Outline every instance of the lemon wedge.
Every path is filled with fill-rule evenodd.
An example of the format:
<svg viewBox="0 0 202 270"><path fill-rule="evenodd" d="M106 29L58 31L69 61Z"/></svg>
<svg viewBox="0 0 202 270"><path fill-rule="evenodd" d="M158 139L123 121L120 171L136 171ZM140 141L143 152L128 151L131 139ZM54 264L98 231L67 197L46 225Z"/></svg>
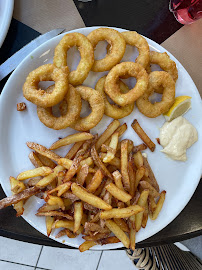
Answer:
<svg viewBox="0 0 202 270"><path fill-rule="evenodd" d="M167 113L164 114L164 116L167 121L171 121L176 118L186 113L191 107L191 97L189 96L179 96L175 98L175 102L174 103Z"/></svg>

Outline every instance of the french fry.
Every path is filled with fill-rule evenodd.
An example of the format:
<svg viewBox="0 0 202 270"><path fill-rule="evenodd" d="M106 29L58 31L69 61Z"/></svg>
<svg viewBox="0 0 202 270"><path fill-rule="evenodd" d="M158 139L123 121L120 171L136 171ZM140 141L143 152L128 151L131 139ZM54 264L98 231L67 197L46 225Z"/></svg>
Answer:
<svg viewBox="0 0 202 270"><path fill-rule="evenodd" d="M55 218L50 216L47 216L46 218L46 222L47 236L49 237L51 233L53 224L55 220Z"/></svg>
<svg viewBox="0 0 202 270"><path fill-rule="evenodd" d="M81 166L86 165L90 166L93 165L94 165L94 163L92 157L89 157L83 160L81 160L80 164Z"/></svg>
<svg viewBox="0 0 202 270"><path fill-rule="evenodd" d="M61 157L45 147L39 144L32 142L28 142L26 143L29 148L44 156L45 156L50 159L55 161L58 162L58 161Z"/></svg>
<svg viewBox="0 0 202 270"><path fill-rule="evenodd" d="M157 205L156 204L154 197L149 194L148 200L149 204L149 211L150 217L152 214L155 210Z"/></svg>
<svg viewBox="0 0 202 270"><path fill-rule="evenodd" d="M52 228L64 228L68 229L73 232L74 228L74 221L71 221L62 219L60 220L56 220L53 225ZM77 235L83 232L83 227L81 226L77 232Z"/></svg>
<svg viewBox="0 0 202 270"><path fill-rule="evenodd" d="M86 222L84 227L85 231L97 232L102 233L110 233L110 230L106 227L107 228L103 228L98 224L94 223Z"/></svg>
<svg viewBox="0 0 202 270"><path fill-rule="evenodd" d="M98 221L99 221L100 217L100 213L99 212L88 222L95 223ZM87 240L87 239L86 238L86 240Z"/></svg>
<svg viewBox="0 0 202 270"><path fill-rule="evenodd" d="M98 169L92 179L90 183L88 184L86 188L88 192L94 193L101 183L104 176L101 170L99 169Z"/></svg>
<svg viewBox="0 0 202 270"><path fill-rule="evenodd" d="M102 173L111 179L113 179L113 178L110 172L108 171L106 167L103 163L99 157L97 152L95 148L95 145L93 145L91 149L91 155L94 161L94 162L98 168L99 167L101 169Z"/></svg>
<svg viewBox="0 0 202 270"><path fill-rule="evenodd" d="M82 186L83 186L83 185L85 182L87 175L88 177L89 170L89 166L86 164L82 166L81 167L77 172L76 183Z"/></svg>
<svg viewBox="0 0 202 270"><path fill-rule="evenodd" d="M83 141L79 142L76 142L71 148L65 156L65 158L69 159L73 159L78 151L82 146L83 145Z"/></svg>
<svg viewBox="0 0 202 270"><path fill-rule="evenodd" d="M77 236L77 234L72 232L68 229L66 228L65 230L66 234L68 237L69 238L76 238ZM81 228L82 228L82 227L81 226ZM79 232L79 234L80 234L80 233Z"/></svg>
<svg viewBox="0 0 202 270"><path fill-rule="evenodd" d="M130 188L129 193L133 198L135 193L136 175L135 172L133 159L132 155L129 156L128 167L128 173L130 181Z"/></svg>
<svg viewBox="0 0 202 270"><path fill-rule="evenodd" d="M75 157L72 164L66 174L63 180L64 183L70 181L72 179L79 169L81 160L82 160L82 156L78 157L79 158Z"/></svg>
<svg viewBox="0 0 202 270"><path fill-rule="evenodd" d="M111 234L109 233L97 233L94 235L95 234L91 235L83 236L82 238L88 241L96 241L97 243L97 241L107 237Z"/></svg>
<svg viewBox="0 0 202 270"><path fill-rule="evenodd" d="M107 191L106 190L104 197L103 195L103 200L107 203L111 205L112 197L112 195Z"/></svg>
<svg viewBox="0 0 202 270"><path fill-rule="evenodd" d="M82 187L76 184L77 183L72 183L71 188L73 194L74 194L83 201L86 202L91 205L100 209L108 210L112 209L111 205L108 204L98 197L90 193Z"/></svg>
<svg viewBox="0 0 202 270"><path fill-rule="evenodd" d="M39 160L40 160L43 165L41 166L46 166L52 168L53 170L56 166L55 162L54 162L49 158L40 154L36 152L35 154Z"/></svg>
<svg viewBox="0 0 202 270"><path fill-rule="evenodd" d="M127 125L125 122L124 124L118 127L114 132L114 133L117 132L118 132L118 137L120 138L127 129ZM111 136L105 141L105 145L109 145L109 144L111 140Z"/></svg>
<svg viewBox="0 0 202 270"><path fill-rule="evenodd" d="M148 202L146 202L145 207L145 209L143 213L142 223L141 227L142 225L142 228L145 228L147 223L148 217Z"/></svg>
<svg viewBox="0 0 202 270"><path fill-rule="evenodd" d="M10 180L11 190L13 194L17 194L17 193L21 192L26 189L25 184L17 180L13 177L10 177ZM24 206L23 208L24 201L22 200L17 203L13 205L13 207L16 211L16 215L17 217L22 215L24 211Z"/></svg>
<svg viewBox="0 0 202 270"><path fill-rule="evenodd" d="M138 122L136 118L131 125L134 130L137 134L142 140L149 148L152 152L154 151L156 146L151 140L141 127Z"/></svg>
<svg viewBox="0 0 202 270"><path fill-rule="evenodd" d="M113 196L119 200L123 202L127 202L131 200L132 198L133 197L124 191L120 189L112 183L111 183L109 184L105 187L107 191L109 191L112 195Z"/></svg>
<svg viewBox="0 0 202 270"><path fill-rule="evenodd" d="M74 205L74 231L72 232L76 233L80 227L82 218L83 216L83 203L81 202L75 202Z"/></svg>
<svg viewBox="0 0 202 270"><path fill-rule="evenodd" d="M64 203L62 199L60 197L49 195L47 195L47 197L45 199L49 205L56 205L56 203L59 207L60 208L64 211L65 209Z"/></svg>
<svg viewBox="0 0 202 270"><path fill-rule="evenodd" d="M73 162L72 160L65 158L61 158L58 160L58 164L64 167L64 168L69 170Z"/></svg>
<svg viewBox="0 0 202 270"><path fill-rule="evenodd" d="M73 233L74 227L74 221L64 220L58 220L53 224L53 228L66 228L72 231ZM80 227L77 232L76 234L78 235L82 233L83 231L83 226L80 226Z"/></svg>
<svg viewBox="0 0 202 270"><path fill-rule="evenodd" d="M124 191L124 188L122 182L122 177L121 173L117 170L112 173L114 180L116 186L120 189Z"/></svg>
<svg viewBox="0 0 202 270"><path fill-rule="evenodd" d="M114 221L110 220L106 220L106 225L114 234L123 244L126 248L130 248L129 247L130 242L128 237L124 232Z"/></svg>
<svg viewBox="0 0 202 270"><path fill-rule="evenodd" d="M141 152L139 151L133 155L134 161L134 163L137 169L141 167L143 167L143 157Z"/></svg>
<svg viewBox="0 0 202 270"><path fill-rule="evenodd" d="M129 234L129 228L127 224L124 220L125 219L119 218L115 218L113 219L116 224L125 232L128 232Z"/></svg>
<svg viewBox="0 0 202 270"><path fill-rule="evenodd" d="M141 194L137 204L142 207L145 207L148 197L149 193L149 190L143 190ZM141 227L142 223L143 216L143 212L139 212L141 213L136 214L135 219L135 224L136 232L138 232Z"/></svg>
<svg viewBox="0 0 202 270"><path fill-rule="evenodd" d="M145 173L145 168L143 167L141 167L137 169L136 174L135 187L134 186L135 191L136 191L140 181L143 177Z"/></svg>
<svg viewBox="0 0 202 270"><path fill-rule="evenodd" d="M83 252L90 249L92 247L96 245L97 245L97 243L93 241L86 241L82 243L79 247L79 251L82 252Z"/></svg>
<svg viewBox="0 0 202 270"><path fill-rule="evenodd" d="M148 169L148 175L150 179L152 181L152 185L159 193L159 186L153 172L147 159L148 158L146 158L143 156L144 167Z"/></svg>
<svg viewBox="0 0 202 270"><path fill-rule="evenodd" d="M101 245L110 244L117 243L121 241L115 236L110 236L112 237L108 237L98 240L97 239L97 243Z"/></svg>
<svg viewBox="0 0 202 270"><path fill-rule="evenodd" d="M136 231L134 227L133 229L133 227L129 225L130 227L129 237L130 239L130 250L131 248L134 252L135 248L136 235Z"/></svg>
<svg viewBox="0 0 202 270"><path fill-rule="evenodd" d="M37 167L42 167L44 165L40 160L36 154L37 153L31 152L30 151L29 158L31 162L34 166L34 167L39 168Z"/></svg>
<svg viewBox="0 0 202 270"><path fill-rule="evenodd" d="M113 159L109 161L109 165L110 164L114 166L118 168L116 169L120 169L121 167L121 161L118 157L114 157ZM99 156L102 160L106 157L106 153L100 153Z"/></svg>
<svg viewBox="0 0 202 270"><path fill-rule="evenodd" d="M108 126L107 128L98 139L95 145L95 149L98 150L99 150L99 149L104 142L105 144L105 142L114 132L120 125L120 122L117 120L113 120Z"/></svg>
<svg viewBox="0 0 202 270"><path fill-rule="evenodd" d="M52 210L54 211L44 212L39 212L35 215L38 216L50 216L55 217L53 216L60 217L58 216L65 218L69 220L73 220L73 217L60 211L56 211Z"/></svg>
<svg viewBox="0 0 202 270"><path fill-rule="evenodd" d="M155 198L159 197L160 196L159 192L155 191L157 190L147 182L145 181L140 181L140 186L144 189L148 189L149 190L151 195Z"/></svg>
<svg viewBox="0 0 202 270"><path fill-rule="evenodd" d="M64 167L63 167L59 165L54 168L52 173L45 177L40 180L36 185L36 187L43 188L50 184L51 184L52 180L53 182L54 180L57 176L57 175L59 172L64 170Z"/></svg>
<svg viewBox="0 0 202 270"><path fill-rule="evenodd" d="M123 140L121 143L121 171L123 184L126 191L129 191L130 189L130 181L128 171L128 140Z"/></svg>
<svg viewBox="0 0 202 270"><path fill-rule="evenodd" d="M100 214L100 218L103 219L121 218L127 218L135 214L137 214L144 211L144 208L143 208L138 205L134 205L136 206L132 206L125 208L120 208L122 209L114 208L113 209L106 211L102 211Z"/></svg>
<svg viewBox="0 0 202 270"><path fill-rule="evenodd" d="M19 193L26 189L26 187L24 183L19 181L20 180L18 180L11 176L10 179L11 191L15 194Z"/></svg>
<svg viewBox="0 0 202 270"><path fill-rule="evenodd" d="M103 179L101 184L100 185L96 190L94 193L95 196L100 196L101 198L100 194L102 193L102 191L104 188L106 184L106 181L108 180L104 179Z"/></svg>
<svg viewBox="0 0 202 270"><path fill-rule="evenodd" d="M60 185L54 188L47 193L49 194L53 194L51 193L57 192L57 196L60 197L67 191L69 190L71 186L71 182L67 182L65 183Z"/></svg>
<svg viewBox="0 0 202 270"><path fill-rule="evenodd" d="M162 191L160 194L160 197L156 205L156 208L151 216L151 219L154 220L157 218L163 206L165 199L166 191Z"/></svg>
<svg viewBox="0 0 202 270"><path fill-rule="evenodd" d="M66 137L57 141L51 145L50 150L54 150L64 146L78 142L85 141L93 138L93 135L89 133L85 132L81 132L83 133L77 133L70 135L69 135Z"/></svg>
<svg viewBox="0 0 202 270"><path fill-rule="evenodd" d="M110 143L109 145L110 149L108 150L106 155L103 160L104 163L108 163L109 162L114 158L116 151L118 143L118 132L114 132L116 133L112 134Z"/></svg>
<svg viewBox="0 0 202 270"><path fill-rule="evenodd" d="M55 237L56 239L66 235L66 229L64 229L60 231L59 232Z"/></svg>
<svg viewBox="0 0 202 270"><path fill-rule="evenodd" d="M6 208L6 207L11 205L14 204L15 204L22 200L25 200L34 195L40 192L41 190L41 189L35 186L35 187L28 188L17 194L15 194L9 197L3 198L5 199L0 200L0 209Z"/></svg>
<svg viewBox="0 0 202 270"><path fill-rule="evenodd" d="M53 172L53 170L51 168L47 167L43 167L45 166L41 167L30 170L25 171L21 173L17 176L17 180L22 181L20 180L25 180L29 178L40 176L46 176Z"/></svg>
<svg viewBox="0 0 202 270"><path fill-rule="evenodd" d="M60 207L56 204L54 205L50 205L46 203L44 205L39 208L37 213L42 213L52 211L60 209L58 208Z"/></svg>
<svg viewBox="0 0 202 270"><path fill-rule="evenodd" d="M147 147L143 142L142 144L135 146L134 146L132 150L134 154L140 151L142 151L148 148Z"/></svg>

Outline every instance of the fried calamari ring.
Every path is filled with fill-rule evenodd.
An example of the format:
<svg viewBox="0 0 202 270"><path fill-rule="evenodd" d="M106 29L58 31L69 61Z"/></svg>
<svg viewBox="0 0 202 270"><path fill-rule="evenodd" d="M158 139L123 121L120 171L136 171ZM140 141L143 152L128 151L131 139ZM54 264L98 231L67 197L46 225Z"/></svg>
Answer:
<svg viewBox="0 0 202 270"><path fill-rule="evenodd" d="M113 29L105 28L98 28L90 33L87 37L89 39L93 46L93 48L95 48L99 41L103 41L105 40L110 44L110 48L107 54L103 59L99 60L95 60L95 61L92 67L92 71L97 72L101 72L110 70L115 65L120 62L125 52L126 43L122 35L117 31Z"/></svg>
<svg viewBox="0 0 202 270"><path fill-rule="evenodd" d="M106 78L106 76L100 78L97 83L95 87L95 91L96 89L102 96L104 100L105 107L104 114L115 119L120 119L127 116L132 113L132 112L134 108L134 103L132 103L123 107L120 107L116 105L110 104L110 103L107 98L107 96L104 91L104 86ZM126 93L130 90L129 89L122 81L119 82L120 86L120 89L122 93Z"/></svg>
<svg viewBox="0 0 202 270"><path fill-rule="evenodd" d="M175 82L177 81L178 77L178 71L176 65L176 63L172 60L171 60L169 56L166 52L162 53L157 52L153 51L151 52L150 53L150 64L156 64L160 66L162 70L163 70L169 73ZM163 89L162 87L160 88L155 90L155 92L162 94L163 93ZM150 69L149 67L148 72Z"/></svg>
<svg viewBox="0 0 202 270"><path fill-rule="evenodd" d="M68 80L68 67L58 68L56 67L52 64L47 64L41 66L29 73L29 74L23 86L23 94L26 99L39 106L46 107L51 107L57 104L61 101L62 101L68 91L69 87ZM55 85L54 90L50 93L49 93L44 90L38 89L38 85L40 81L54 81Z"/></svg>
<svg viewBox="0 0 202 270"><path fill-rule="evenodd" d="M80 95L72 85L69 85L69 90L64 99L66 102L66 110L65 114L60 116L61 117L55 117L52 112L52 108L45 108L37 106L37 113L40 121L45 125L50 128L57 130L64 129L68 127L76 121L80 115L81 109L82 104ZM51 86L46 90L51 92L51 91L54 87L55 86Z"/></svg>
<svg viewBox="0 0 202 270"><path fill-rule="evenodd" d="M75 88L79 93L82 99L88 101L92 111L88 116L84 117L79 117L78 120L70 127L72 128L79 131L87 131L91 129L97 125L101 120L103 116L104 112L104 101L100 93L89 87L83 86L79 86ZM60 108L61 113L62 115L67 112L66 111L66 102L62 102Z"/></svg>
<svg viewBox="0 0 202 270"><path fill-rule="evenodd" d="M167 112L173 104L175 100L175 83L170 74L164 71L155 71L149 74L149 83L148 87L146 91L136 102L136 104L140 112L146 116L152 118L154 118L162 114ZM158 89L159 87L163 87L163 91L162 100L153 104L150 102L149 98L157 88Z"/></svg>
<svg viewBox="0 0 202 270"><path fill-rule="evenodd" d="M113 101L117 104L121 106L125 106L132 103L140 97L146 91L148 84L148 75L146 71L140 64L132 62L122 62L111 69L106 78L105 85L105 91ZM121 93L119 85L119 78L123 78L121 77L127 78L131 77L135 77L137 81L135 86L129 92L125 94Z"/></svg>
<svg viewBox="0 0 202 270"><path fill-rule="evenodd" d="M56 47L55 50L54 59L53 61L56 66L59 67L67 66L67 52L70 48L74 46L78 47L81 57L81 59L75 71L71 71L69 75L69 83L75 86L76 85L82 84L83 82L87 77L91 69L94 62L94 52L93 47L91 43L87 38L87 37L80 33L70 33L65 35Z"/></svg>
<svg viewBox="0 0 202 270"><path fill-rule="evenodd" d="M121 33L125 40L127 45L138 47L137 48L139 52L139 56L136 58L135 62L140 64L145 68L148 66L150 58L150 53L149 46L145 38L136 32L134 31L126 31L128 32L123 32Z"/></svg>

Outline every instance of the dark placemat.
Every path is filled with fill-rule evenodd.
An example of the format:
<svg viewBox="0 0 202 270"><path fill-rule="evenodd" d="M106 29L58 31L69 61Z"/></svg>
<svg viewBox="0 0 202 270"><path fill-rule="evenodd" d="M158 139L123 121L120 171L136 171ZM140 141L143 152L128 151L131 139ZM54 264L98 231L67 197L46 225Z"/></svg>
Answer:
<svg viewBox="0 0 202 270"><path fill-rule="evenodd" d="M137 31L139 33L155 41L160 44L169 37L175 32L183 26L177 22L173 15L169 10L169 0L161 0L157 1L145 0L138 1L132 0L93 0L90 2L81 2L77 0L73 0L86 26L107 26L124 28L124 29Z"/></svg>

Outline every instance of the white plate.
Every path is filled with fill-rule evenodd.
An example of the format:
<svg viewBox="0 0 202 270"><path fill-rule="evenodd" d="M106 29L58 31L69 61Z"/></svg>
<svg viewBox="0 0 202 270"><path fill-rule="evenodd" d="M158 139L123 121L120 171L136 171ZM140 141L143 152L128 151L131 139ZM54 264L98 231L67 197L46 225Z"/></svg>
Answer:
<svg viewBox="0 0 202 270"><path fill-rule="evenodd" d="M0 0L0 49L3 43L9 28L13 12L14 0Z"/></svg>
<svg viewBox="0 0 202 270"><path fill-rule="evenodd" d="M22 91L23 84L29 72L41 65L52 62L53 59L54 49L61 39L63 34L48 41L39 47L34 51L22 62L9 79L3 90L0 101L0 128L1 132L0 145L0 175L2 186L7 196L11 195L9 180L9 175L17 176L19 172L32 168L28 156L30 151L26 145L27 140L39 143L48 147L59 138L75 132L69 128L59 131L52 130L43 125L38 119L35 105L24 99ZM176 62L179 74L179 78L176 84L176 95L188 95L192 97L192 109L184 116L197 128L199 135L199 139L187 152L188 158L188 162L178 162L167 158L164 154L160 152L161 146L156 143L156 149L153 153L148 150L144 151L148 154L148 159L155 174L161 190L166 190L167 192L165 203L157 221L149 221L146 228L140 230L137 234L137 242L141 241L153 235L161 230L171 222L182 210L188 202L193 194L198 184L202 170L202 160L201 156L202 144L202 106L200 97L196 87L189 75L179 62L174 57L168 53L172 59ZM165 121L163 116L154 119L150 119L141 114L136 108L131 115L119 121L122 123L127 122L128 129L124 136L133 140L136 145L142 142L131 128L132 119L136 118L155 143L159 133L159 129ZM24 215L24 219L36 229L46 235L45 221L43 217L34 216L37 210L44 202L34 196L26 204ZM69 239L66 237L55 239L54 236L57 232L56 230L50 237L55 240L61 243L65 239L65 244L76 247L80 246L82 238ZM112 120L112 119L105 116L99 124L91 132L101 134ZM104 73L95 73L91 72L86 80L84 84L94 88L96 82ZM68 56L68 65L75 66L79 60L79 54L72 49ZM134 60L137 53L135 48L129 47L122 61L130 60ZM151 40L147 39L151 49L161 52L167 51ZM94 249L112 249L122 247L121 243L103 246L95 246ZM16 104L23 101L27 103L27 110L22 112L17 112L16 108ZM97 27L92 27L69 31L72 32L79 32L86 35ZM103 44L98 47L101 56L103 56L104 48ZM61 154L65 154L68 149L64 148L57 153ZM125 30L117 29L120 32Z"/></svg>

